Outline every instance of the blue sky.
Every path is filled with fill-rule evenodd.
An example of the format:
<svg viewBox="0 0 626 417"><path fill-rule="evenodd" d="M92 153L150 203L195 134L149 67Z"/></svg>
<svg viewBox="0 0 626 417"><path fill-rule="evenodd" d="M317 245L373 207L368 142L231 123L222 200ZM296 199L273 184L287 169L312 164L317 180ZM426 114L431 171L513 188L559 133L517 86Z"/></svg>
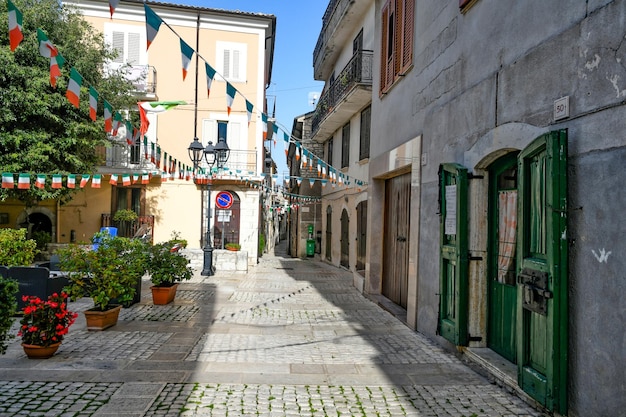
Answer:
<svg viewBox="0 0 626 417"><path fill-rule="evenodd" d="M312 54L321 28L322 18L329 0L165 0L165 2L186 5L257 13L274 14L277 19L276 37L271 85L267 92L268 96L276 96L276 118L280 127L290 133L294 117L315 109L309 103L309 92L321 92L324 83L313 80ZM279 166L279 175L287 169L284 156L284 140L277 140L277 146L273 155ZM278 138L283 138L280 132Z"/></svg>

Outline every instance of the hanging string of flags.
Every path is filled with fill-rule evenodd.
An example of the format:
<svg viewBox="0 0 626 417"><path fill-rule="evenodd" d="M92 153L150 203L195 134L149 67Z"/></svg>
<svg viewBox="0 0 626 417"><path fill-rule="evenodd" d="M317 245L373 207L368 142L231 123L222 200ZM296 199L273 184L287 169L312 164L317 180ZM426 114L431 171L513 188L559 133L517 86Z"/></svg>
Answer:
<svg viewBox="0 0 626 417"><path fill-rule="evenodd" d="M173 158L157 144L148 140L146 135L149 125L147 114L162 112L187 103L183 101L138 102L140 121L139 128L133 127L129 120L125 120L120 112L113 109L111 105L93 86L89 86L89 116L93 122L97 120L99 100L102 100L105 132L116 138L121 127L126 129L126 143L130 146L140 146L143 140L144 158L160 169L163 161L163 176L165 180L172 176L178 175L181 179L190 175L206 175L200 167L198 172L193 172L193 168ZM209 96L213 79L218 76L225 81L227 111L229 116L236 96L240 95L245 101L248 123L250 124L256 107L206 60L177 34L175 30L144 2L147 39L147 50L151 46L162 24L169 28L180 40L182 64L182 78L184 82L194 54L204 62L207 86L207 97ZM352 178L330 165L303 146L300 141L294 138L284 128L272 123L274 146L280 129L283 133L286 157L291 143L295 145L295 157L302 168L316 166L318 178L306 178L313 187L314 181L319 181L324 187L329 183L333 186L354 186L359 188L367 186L367 182ZM66 62L56 47L41 29L37 29L40 55L50 59L50 83L55 89L58 78L62 76L62 69ZM9 21L9 38L11 51L14 51L23 40L22 25L22 14L11 1L7 0ZM66 99L78 108L80 104L80 92L83 82L83 77L73 66L70 70ZM268 114L259 111L262 123L264 142L268 134ZM111 19L120 0L109 0ZM293 179L300 183L304 178L286 176L285 181ZM277 182L273 176L272 181Z"/></svg>

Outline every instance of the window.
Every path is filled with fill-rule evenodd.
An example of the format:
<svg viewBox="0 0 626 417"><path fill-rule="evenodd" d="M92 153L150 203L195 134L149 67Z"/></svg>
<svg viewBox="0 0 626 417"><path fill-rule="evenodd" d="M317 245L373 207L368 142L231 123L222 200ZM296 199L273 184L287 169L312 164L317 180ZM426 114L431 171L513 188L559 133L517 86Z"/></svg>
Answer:
<svg viewBox="0 0 626 417"><path fill-rule="evenodd" d="M146 91L146 86L148 74L148 63L147 54L145 48L146 42L145 31L141 31L135 26L112 24L107 23L105 26L105 42L118 52L115 59L107 63L106 70L112 72L119 70L124 65L130 65L125 70L127 79L132 82L135 87L136 91Z"/></svg>
<svg viewBox="0 0 626 417"><path fill-rule="evenodd" d="M398 78L406 73L412 65L413 51L414 13L414 4L415 0L388 0L382 10L381 62L380 83L380 94L385 94Z"/></svg>
<svg viewBox="0 0 626 417"><path fill-rule="evenodd" d="M216 61L217 71L221 73L229 82L246 82L247 45L242 43L224 42L217 42L216 49L217 50Z"/></svg>
<svg viewBox="0 0 626 417"><path fill-rule="evenodd" d="M328 140L327 149L326 161L329 166L332 166L333 160L332 161L333 147L333 139L332 137Z"/></svg>
<svg viewBox="0 0 626 417"><path fill-rule="evenodd" d="M343 126L342 131L342 160L341 167L344 168L349 166L350 141L350 122Z"/></svg>
<svg viewBox="0 0 626 417"><path fill-rule="evenodd" d="M360 30L360 31L353 41L353 54L357 53L363 49L363 29Z"/></svg>
<svg viewBox="0 0 626 417"><path fill-rule="evenodd" d="M133 144L130 148L130 163L133 164L140 164L141 162L141 149L142 145L141 140L141 135L137 134L136 133Z"/></svg>
<svg viewBox="0 0 626 417"><path fill-rule="evenodd" d="M114 24L105 24L105 40L112 48L118 52L116 57L110 64L111 67L119 68L123 64L128 64L132 66L147 65L147 54L145 51L146 40L144 31L139 30L137 26L133 26Z"/></svg>
<svg viewBox="0 0 626 417"><path fill-rule="evenodd" d="M359 160L369 158L370 146L370 138L371 116L371 106L369 106L361 112L360 129L360 141L359 156Z"/></svg>

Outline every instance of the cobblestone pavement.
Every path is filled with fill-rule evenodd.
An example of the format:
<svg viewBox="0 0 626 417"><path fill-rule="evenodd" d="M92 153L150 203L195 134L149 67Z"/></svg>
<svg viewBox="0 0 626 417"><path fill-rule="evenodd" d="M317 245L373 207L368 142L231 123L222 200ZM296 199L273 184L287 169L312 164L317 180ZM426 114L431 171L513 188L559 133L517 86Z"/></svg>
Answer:
<svg viewBox="0 0 626 417"><path fill-rule="evenodd" d="M474 372L453 355L409 328L357 292L353 286L351 273L312 259L303 260L281 257L278 252L264 257L246 273L218 272L214 277L201 277L197 272L192 280L179 286L175 302L166 306L152 306L148 280L144 280L141 302L121 311L119 324L103 332L87 332L82 314L54 357L44 360L26 359L17 338L10 344L7 354L0 356L0 416L126 417L165 416L529 416L544 415ZM73 311L83 311L91 306L91 300L83 299L70 304Z"/></svg>

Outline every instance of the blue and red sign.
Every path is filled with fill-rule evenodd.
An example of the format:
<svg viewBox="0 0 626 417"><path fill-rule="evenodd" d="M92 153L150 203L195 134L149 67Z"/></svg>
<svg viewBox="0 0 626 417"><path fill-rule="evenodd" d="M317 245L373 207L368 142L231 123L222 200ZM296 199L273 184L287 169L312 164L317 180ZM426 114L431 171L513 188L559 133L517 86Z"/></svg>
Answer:
<svg viewBox="0 0 626 417"><path fill-rule="evenodd" d="M233 196L230 192L226 191L221 191L217 194L216 199L216 206L221 209L228 209L232 206L234 198Z"/></svg>

